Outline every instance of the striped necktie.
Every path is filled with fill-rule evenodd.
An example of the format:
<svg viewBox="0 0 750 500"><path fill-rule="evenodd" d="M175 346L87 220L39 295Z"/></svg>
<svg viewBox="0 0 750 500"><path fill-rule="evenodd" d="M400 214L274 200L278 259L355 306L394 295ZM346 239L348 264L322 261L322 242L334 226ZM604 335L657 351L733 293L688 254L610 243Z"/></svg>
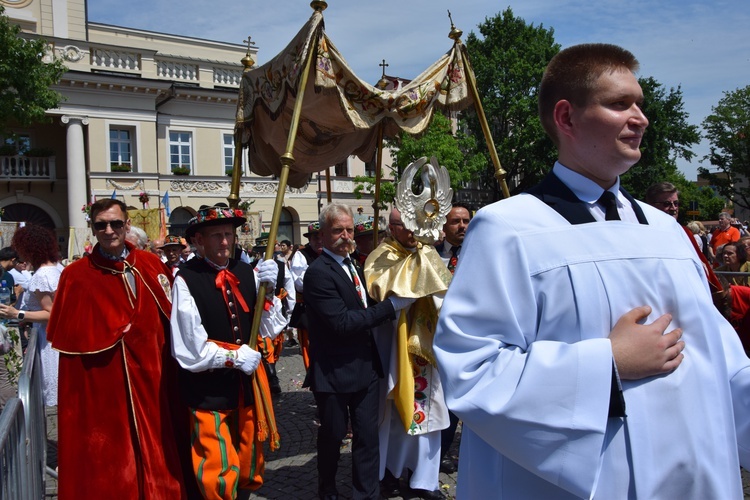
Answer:
<svg viewBox="0 0 750 500"><path fill-rule="evenodd" d="M363 305L363 307L367 308L366 300L364 296L364 291L361 284L357 271L352 262L350 258L344 258L344 262L349 270L352 280L355 286L357 292Z"/></svg>

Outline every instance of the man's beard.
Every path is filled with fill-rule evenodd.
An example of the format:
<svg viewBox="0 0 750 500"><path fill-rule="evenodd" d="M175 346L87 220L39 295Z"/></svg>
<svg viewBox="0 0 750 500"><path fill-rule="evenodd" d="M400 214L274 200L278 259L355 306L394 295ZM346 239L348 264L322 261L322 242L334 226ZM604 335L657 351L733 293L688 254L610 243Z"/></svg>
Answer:
<svg viewBox="0 0 750 500"><path fill-rule="evenodd" d="M357 246L356 242L352 239L348 239L338 238L333 244L333 249L337 249L343 246L346 250L347 254L350 254L356 250Z"/></svg>

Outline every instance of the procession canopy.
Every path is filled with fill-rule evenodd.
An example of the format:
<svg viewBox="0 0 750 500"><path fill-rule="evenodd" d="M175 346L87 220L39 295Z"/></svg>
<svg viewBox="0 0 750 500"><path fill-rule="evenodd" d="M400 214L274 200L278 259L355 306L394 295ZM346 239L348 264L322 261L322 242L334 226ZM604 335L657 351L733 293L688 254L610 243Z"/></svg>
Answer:
<svg viewBox="0 0 750 500"><path fill-rule="evenodd" d="M272 175L279 176L282 168L279 159L285 152L297 93L308 51L315 50L316 57L307 82L293 155L295 161L288 176L288 186L300 188L307 183L311 174L346 160L352 154L367 162L372 160L377 148L377 130L382 122L384 137L394 137L401 131L413 134L421 133L429 123L435 106L450 110L460 110L474 103L467 87L466 75L460 52L460 44L454 44L452 49L416 78L399 89L381 90L361 80L356 76L325 33L322 13L317 11L282 52L265 64L245 72L241 81L235 127L242 137L242 146L247 147L249 164L254 173L265 176Z"/></svg>

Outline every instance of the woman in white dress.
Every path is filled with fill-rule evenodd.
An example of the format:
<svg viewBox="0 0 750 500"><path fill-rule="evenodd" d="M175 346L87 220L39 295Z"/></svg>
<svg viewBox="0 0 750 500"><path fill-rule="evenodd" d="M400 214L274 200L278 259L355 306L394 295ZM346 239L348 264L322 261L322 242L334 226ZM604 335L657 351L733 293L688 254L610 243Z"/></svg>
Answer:
<svg viewBox="0 0 750 500"><path fill-rule="evenodd" d="M57 406L58 352L53 350L46 337L46 325L49 318L55 294L63 267L59 262L59 251L54 233L45 227L32 225L28 225L17 230L12 239L11 245L23 261L29 263L35 269L28 286L28 297L25 303L26 310L19 310L12 306L0 305L0 318L16 318L20 321L31 322L36 331L42 369L44 402L46 406Z"/></svg>

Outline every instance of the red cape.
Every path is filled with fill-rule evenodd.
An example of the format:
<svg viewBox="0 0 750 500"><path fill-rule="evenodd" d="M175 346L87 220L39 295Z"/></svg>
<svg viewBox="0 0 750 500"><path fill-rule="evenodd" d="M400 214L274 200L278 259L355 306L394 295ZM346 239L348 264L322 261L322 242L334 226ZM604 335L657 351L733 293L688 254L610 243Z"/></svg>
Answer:
<svg viewBox="0 0 750 500"><path fill-rule="evenodd" d="M180 424L187 414L177 413L176 366L169 343L169 325L172 274L155 255L137 250L128 244L130 253L126 261L136 279L136 297L129 292L123 263L111 261L101 256L98 244L90 255L68 266L61 276L46 333L53 347L61 352L59 367L58 447L59 471L58 495L61 500L87 498L130 499L179 499L185 496L177 443L178 436L184 432L183 439L188 439L187 427Z"/></svg>
<svg viewBox="0 0 750 500"><path fill-rule="evenodd" d="M706 258L702 251L698 246L698 245L691 230L685 226L681 226L688 236L691 243L699 257L703 265L708 281L711 286L711 291L712 293L723 290L721 283L715 274L711 265Z"/></svg>

